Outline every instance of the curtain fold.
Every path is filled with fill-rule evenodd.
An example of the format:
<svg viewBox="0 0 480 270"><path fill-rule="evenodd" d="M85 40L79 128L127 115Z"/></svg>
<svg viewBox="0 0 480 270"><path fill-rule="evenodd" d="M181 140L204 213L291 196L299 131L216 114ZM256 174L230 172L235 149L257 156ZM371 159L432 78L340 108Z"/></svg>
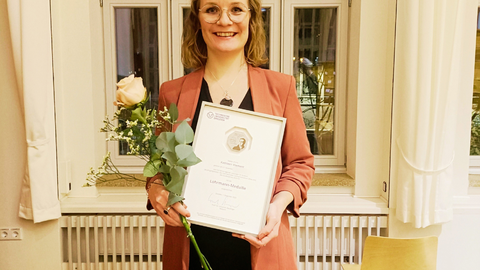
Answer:
<svg viewBox="0 0 480 270"><path fill-rule="evenodd" d="M472 90L459 88L466 72L471 75L475 53L475 34L477 7L477 0L397 0L397 16L395 58L392 146L392 179L397 183L396 194L396 217L404 223L411 223L416 228L421 228L450 221L453 217L452 206L453 162L455 158L455 141L459 92Z"/></svg>
<svg viewBox="0 0 480 270"><path fill-rule="evenodd" d="M60 205L57 194L55 126L53 82L50 11L50 0L9 0L7 1L12 40L14 61L18 88L23 102L27 144L27 163L25 175L22 186L19 210L19 216L26 219L31 219L36 223L61 217Z"/></svg>

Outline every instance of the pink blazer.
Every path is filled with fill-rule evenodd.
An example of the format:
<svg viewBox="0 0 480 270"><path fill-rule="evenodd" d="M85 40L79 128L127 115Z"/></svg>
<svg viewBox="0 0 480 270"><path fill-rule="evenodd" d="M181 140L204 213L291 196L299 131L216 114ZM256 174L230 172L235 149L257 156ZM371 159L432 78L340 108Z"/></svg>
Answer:
<svg viewBox="0 0 480 270"><path fill-rule="evenodd" d="M249 83L254 111L287 118L281 153L278 164L272 196L281 191L288 191L293 194L294 200L287 208L293 216L298 217L300 208L307 198L307 190L309 189L314 171L314 159L311 153L302 116L301 108L296 95L295 79L291 76L272 71L248 66ZM278 237L269 242L266 246L258 249L251 245L252 270L288 270L297 269L294 247L288 219L287 210L283 214ZM204 75L204 68L190 74L174 80L163 83L160 89L159 100L159 108L163 110L164 106L169 106L173 101L178 107L180 120L187 118L193 119L200 92L202 80ZM163 270L188 270L190 246L183 227L176 227L166 226L164 235L163 258Z"/></svg>

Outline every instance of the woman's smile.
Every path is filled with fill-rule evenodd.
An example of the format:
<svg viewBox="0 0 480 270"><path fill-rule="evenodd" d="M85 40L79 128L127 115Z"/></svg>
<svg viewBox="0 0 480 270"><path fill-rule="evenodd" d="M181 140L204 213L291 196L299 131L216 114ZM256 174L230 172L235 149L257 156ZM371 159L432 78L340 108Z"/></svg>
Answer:
<svg viewBox="0 0 480 270"><path fill-rule="evenodd" d="M216 32L215 34L220 37L232 37L237 33L231 32Z"/></svg>

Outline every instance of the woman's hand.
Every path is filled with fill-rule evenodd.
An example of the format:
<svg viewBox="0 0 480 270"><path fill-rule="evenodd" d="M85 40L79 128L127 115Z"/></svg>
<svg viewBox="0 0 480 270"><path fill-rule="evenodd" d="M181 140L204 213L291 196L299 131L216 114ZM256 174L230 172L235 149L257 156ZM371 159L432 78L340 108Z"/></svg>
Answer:
<svg viewBox="0 0 480 270"><path fill-rule="evenodd" d="M169 193L163 185L155 183L153 183L148 190L148 197L153 207L157 213L164 221L168 225L173 226L177 226L184 227L180 219L179 214L187 217L191 216L188 210L186 210L187 206L178 202L172 205L170 208L165 205L167 205Z"/></svg>
<svg viewBox="0 0 480 270"><path fill-rule="evenodd" d="M276 194L269 207L266 219L266 225L259 233L257 237L248 234L244 235L236 234L231 234L235 237L243 239L247 241L252 245L258 248L265 246L274 238L278 236L279 228L280 227L282 214L293 199L293 195L289 192L283 191Z"/></svg>

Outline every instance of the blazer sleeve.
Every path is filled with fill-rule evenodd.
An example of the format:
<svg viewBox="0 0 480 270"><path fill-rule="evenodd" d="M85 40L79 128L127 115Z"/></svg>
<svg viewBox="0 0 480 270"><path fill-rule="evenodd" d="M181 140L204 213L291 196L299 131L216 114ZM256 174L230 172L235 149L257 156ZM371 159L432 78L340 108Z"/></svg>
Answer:
<svg viewBox="0 0 480 270"><path fill-rule="evenodd" d="M285 128L283 141L281 149L281 155L282 171L275 187L274 194L284 191L290 192L294 198L292 202L287 208L296 218L300 216L299 209L307 199L307 192L310 186L314 171L314 158L311 153L302 114L301 107L296 95L295 79L290 75L290 82L285 104L283 117L287 119Z"/></svg>

